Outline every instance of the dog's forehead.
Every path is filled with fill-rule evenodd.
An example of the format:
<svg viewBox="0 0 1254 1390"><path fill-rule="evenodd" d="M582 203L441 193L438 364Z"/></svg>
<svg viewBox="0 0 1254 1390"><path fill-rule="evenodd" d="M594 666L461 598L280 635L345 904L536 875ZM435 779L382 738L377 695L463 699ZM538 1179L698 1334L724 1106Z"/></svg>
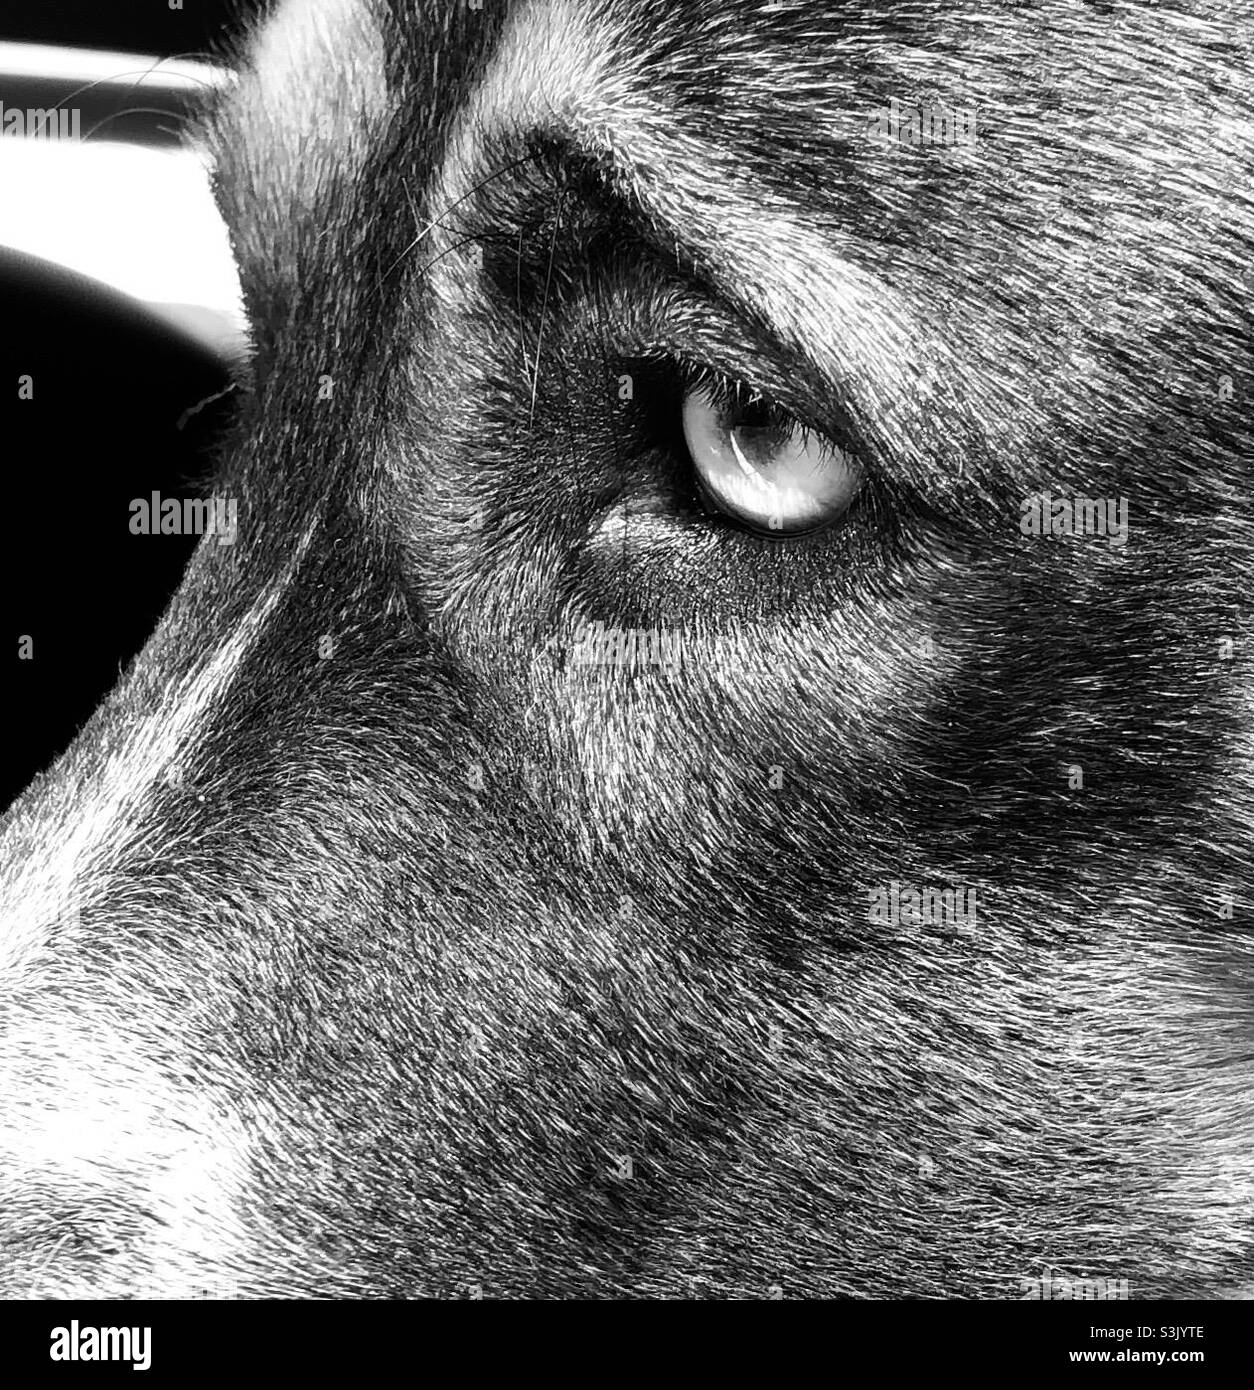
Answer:
<svg viewBox="0 0 1254 1390"><path fill-rule="evenodd" d="M461 108L474 105L479 136L530 126L562 126L566 133L598 133L601 146L631 141L646 163L655 156L649 140L668 124L699 126L702 145L734 141L740 161L778 163L781 153L801 142L809 168L837 155L866 124L868 108L856 95L869 85L929 79L954 97L961 63L927 47L935 25L908 6L898 19L887 6L870 23L850 6L734 1L716 9L668 0L631 4L623 0L483 0L280 0L245 48L240 81L212 124L232 222L236 227L281 208L290 220L323 210L338 185L358 174L390 121L399 124L394 144L421 166L423 156L439 159Z"/></svg>
<svg viewBox="0 0 1254 1390"><path fill-rule="evenodd" d="M874 8L799 0L727 0L715 7L678 0L279 0L248 44L245 76L229 106L240 142L268 151L267 174L276 179L299 170L304 194L317 182L331 153L339 165L360 163L374 122L400 111L418 140L487 76L513 97L512 114L570 113L582 98L594 103L646 92L656 97L652 115L682 120L690 106L717 127L734 127L741 154L780 147L802 122L837 145L865 124L868 100L891 97L1032 107L1039 90L1079 89L1090 80L1108 102L1111 84L1156 71L1168 88L1189 76L1187 61L1163 63L1167 46L1181 54L1228 32L1210 0L1198 0L1184 13L1163 14L1155 5L983 6L977 11L932 12L926 7L891 2ZM1224 77L1223 49L1212 56L1211 76ZM823 157L822 140L804 151L810 161Z"/></svg>
<svg viewBox="0 0 1254 1390"><path fill-rule="evenodd" d="M871 13L850 5L735 0L715 8L665 0L485 0L480 9L465 0L282 0L253 37L238 86L208 128L221 171L220 192L246 276L298 271L312 239L343 213L372 158L386 163L378 222L423 202L444 207L488 170L497 136L534 129L552 133L671 187L676 212L687 218L733 179L758 196L752 215L759 224L780 208L798 208L806 217L874 239L902 220L973 248L1017 229L1032 233L1058 209L1061 186L1073 203L1104 199L1117 233L1120 214L1112 185L1122 184L1138 202L1137 226L1145 224L1145 197L1175 204L1173 218L1212 188L1232 187L1241 141L1248 125L1234 100L1240 58L1210 0L1179 14L1144 6L1003 7L938 15L912 5L884 4ZM978 140L916 142L907 150L868 139L891 101L913 110L935 102L969 116ZM1189 150L1188 169L1180 169L1180 121L1153 118L1156 111L1204 109L1218 138ZM786 229L767 227L761 241L787 246ZM404 185L404 202L384 209L387 193ZM1142 245L1169 245L1171 228ZM963 256L978 277L988 269Z"/></svg>

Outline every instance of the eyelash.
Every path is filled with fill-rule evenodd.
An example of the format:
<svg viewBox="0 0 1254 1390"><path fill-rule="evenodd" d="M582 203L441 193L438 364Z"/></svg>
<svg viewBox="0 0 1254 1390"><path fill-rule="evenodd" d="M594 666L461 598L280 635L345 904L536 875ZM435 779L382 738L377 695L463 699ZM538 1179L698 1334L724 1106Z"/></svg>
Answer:
<svg viewBox="0 0 1254 1390"><path fill-rule="evenodd" d="M817 439L827 439L826 434L810 425L767 392L751 385L742 379L732 377L707 365L683 360L675 360L683 387L680 403L689 392L704 388L718 406L729 411L765 404L772 424L780 425L784 434L797 433L806 447Z"/></svg>

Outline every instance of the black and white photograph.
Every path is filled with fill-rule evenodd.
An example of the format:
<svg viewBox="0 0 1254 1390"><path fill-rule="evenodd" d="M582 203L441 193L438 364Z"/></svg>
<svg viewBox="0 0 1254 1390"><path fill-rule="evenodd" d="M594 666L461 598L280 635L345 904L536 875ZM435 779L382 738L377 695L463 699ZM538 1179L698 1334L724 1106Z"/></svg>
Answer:
<svg viewBox="0 0 1254 1390"><path fill-rule="evenodd" d="M1237 1302L1254 1298L1254 5L1234 0L53 0L0 12L0 424L7 498L0 914L0 1369L20 1384L139 1371L185 1384L245 1327L385 1340L486 1324L417 1304L460 1301L822 1301L845 1366L887 1373L912 1344L961 1327L961 1351L928 1357L929 1372L1100 1376L1086 1362L1216 1365Z"/></svg>

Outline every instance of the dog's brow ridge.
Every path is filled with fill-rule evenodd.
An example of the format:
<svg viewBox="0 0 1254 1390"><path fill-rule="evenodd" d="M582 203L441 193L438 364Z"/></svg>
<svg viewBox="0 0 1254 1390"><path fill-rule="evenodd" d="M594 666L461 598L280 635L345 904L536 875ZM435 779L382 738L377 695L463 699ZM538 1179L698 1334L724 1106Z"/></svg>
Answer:
<svg viewBox="0 0 1254 1390"><path fill-rule="evenodd" d="M612 63L618 40L607 17L593 23L581 7L566 0L540 0L507 27L455 130L433 192L433 207L452 207L501 155L497 143L550 139L587 157L655 230L655 238L703 267L722 296L763 321L776 339L814 365L816 375L837 390L864 434L878 440L882 455L918 477L963 464L952 422L961 418L982 451L994 449L988 430L1014 435L1012 421L988 422L976 407L970 363L959 360L960 345L929 327L906 298L811 227L776 191L755 186L710 143L698 145L658 94L659 83L645 89ZM1001 438L998 451L1013 458L1019 451L1018 439Z"/></svg>

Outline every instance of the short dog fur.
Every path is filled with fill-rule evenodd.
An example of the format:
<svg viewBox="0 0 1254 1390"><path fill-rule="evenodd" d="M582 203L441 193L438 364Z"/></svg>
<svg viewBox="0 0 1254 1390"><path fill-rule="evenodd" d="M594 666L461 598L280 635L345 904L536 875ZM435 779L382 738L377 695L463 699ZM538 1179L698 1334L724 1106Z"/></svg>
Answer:
<svg viewBox="0 0 1254 1390"><path fill-rule="evenodd" d="M240 501L237 544L203 543L153 640L66 757L31 788L5 821L0 1164L0 1292L20 1296L678 1298L859 1297L1016 1298L1041 1274L1126 1281L1132 1298L1239 1297L1254 1279L1254 1034L1250 990L1252 769L1249 358L1254 130L1248 5L846 3L657 0L283 0L250 39L236 85L205 123L254 336L241 418L214 489ZM701 506L675 425L691 364L752 383L859 457L867 483L845 523L799 539L754 536ZM1023 534L1022 500L1040 492L1128 500L1129 542ZM891 883L972 888L979 924L961 933L877 919L867 901ZM576 665L570 649L589 623L679 633L679 667ZM959 144L873 138L890 103L973 111L975 139Z"/></svg>

